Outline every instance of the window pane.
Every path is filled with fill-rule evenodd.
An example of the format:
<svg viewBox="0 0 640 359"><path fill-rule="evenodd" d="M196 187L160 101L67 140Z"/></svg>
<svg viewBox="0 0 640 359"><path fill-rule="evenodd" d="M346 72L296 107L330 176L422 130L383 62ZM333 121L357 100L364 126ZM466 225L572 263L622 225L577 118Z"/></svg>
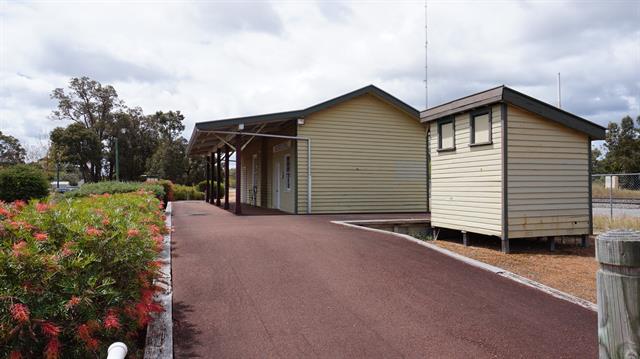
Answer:
<svg viewBox="0 0 640 359"><path fill-rule="evenodd" d="M490 141L489 114L485 114L474 117L474 139L475 139L474 143L484 143Z"/></svg>
<svg viewBox="0 0 640 359"><path fill-rule="evenodd" d="M449 122L451 123L446 123L441 125L441 148L445 149L454 147L454 140L453 138L454 134L453 127L453 123Z"/></svg>

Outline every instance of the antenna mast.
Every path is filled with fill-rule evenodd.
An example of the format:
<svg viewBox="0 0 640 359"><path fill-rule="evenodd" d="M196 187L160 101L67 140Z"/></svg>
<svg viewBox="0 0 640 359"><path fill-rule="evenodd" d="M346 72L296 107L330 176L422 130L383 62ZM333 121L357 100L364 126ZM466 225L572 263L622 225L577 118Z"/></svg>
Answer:
<svg viewBox="0 0 640 359"><path fill-rule="evenodd" d="M562 108L561 103L561 76L560 72L558 72L557 77L557 94L558 108Z"/></svg>
<svg viewBox="0 0 640 359"><path fill-rule="evenodd" d="M429 105L428 96L429 95L428 90L428 33L427 28L428 24L427 7L427 0L424 1L425 15L425 76L424 80L425 86L425 109L427 109Z"/></svg>

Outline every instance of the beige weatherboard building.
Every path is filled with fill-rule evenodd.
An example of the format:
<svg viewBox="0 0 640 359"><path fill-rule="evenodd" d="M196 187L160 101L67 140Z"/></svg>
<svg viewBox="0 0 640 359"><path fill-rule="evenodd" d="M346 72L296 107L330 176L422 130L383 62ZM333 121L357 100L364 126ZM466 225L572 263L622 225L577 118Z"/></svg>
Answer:
<svg viewBox="0 0 640 359"><path fill-rule="evenodd" d="M431 223L434 228L446 228L462 231L466 241L466 232L502 237L502 251L509 252L509 238L569 236L585 236L592 233L591 186L591 141L604 139L606 129L584 119L504 86L501 86L428 109L420 114L421 120L428 128L430 172L430 201Z"/></svg>
<svg viewBox="0 0 640 359"><path fill-rule="evenodd" d="M427 212L427 190L426 133L417 110L375 86L371 85L302 110L197 123L189 143L189 156L207 156L211 164L207 172L209 178L221 178L220 172L213 171L215 163L219 169L227 166L231 153L236 152L236 213L241 213L243 204L297 214ZM225 198L226 208L230 207L227 193ZM207 197L211 202L215 195Z"/></svg>

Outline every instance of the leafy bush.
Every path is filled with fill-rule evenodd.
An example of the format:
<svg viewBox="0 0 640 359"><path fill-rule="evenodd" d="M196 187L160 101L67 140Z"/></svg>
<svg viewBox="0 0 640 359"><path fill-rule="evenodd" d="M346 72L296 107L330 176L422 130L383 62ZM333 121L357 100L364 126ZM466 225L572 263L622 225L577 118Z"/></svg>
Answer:
<svg viewBox="0 0 640 359"><path fill-rule="evenodd" d="M196 185L198 190L199 191L204 193L205 192L206 192L207 183L206 180L200 182ZM220 187L221 196L224 195L224 183L222 183L221 182ZM215 192L215 190L216 182L214 181L213 180L213 186Z"/></svg>
<svg viewBox="0 0 640 359"><path fill-rule="evenodd" d="M110 343L124 340L133 356L141 354L140 339L151 313L163 309L151 299L158 289L152 283L158 276L159 263L155 260L162 245L162 234L166 232L159 202L151 193L141 191L136 193L93 196L89 198L63 199L56 204L33 201L28 205L19 200L10 205L0 202L0 357L21 358L41 357L52 358L79 358L102 357Z"/></svg>
<svg viewBox="0 0 640 359"><path fill-rule="evenodd" d="M65 197L69 198L84 197L94 195L124 193L135 192L140 190L151 191L159 200L164 200L165 194L164 188L159 184L151 182L129 182L105 181L104 182L88 183L83 185L77 190L65 193Z"/></svg>
<svg viewBox="0 0 640 359"><path fill-rule="evenodd" d="M163 200L164 204L174 200L174 184L169 180L158 180L160 181L152 182L162 186L165 194Z"/></svg>
<svg viewBox="0 0 640 359"><path fill-rule="evenodd" d="M194 186L187 186L176 184L174 187L174 201L187 200L203 200L206 195L202 192L198 191Z"/></svg>
<svg viewBox="0 0 640 359"><path fill-rule="evenodd" d="M37 198L45 198L49 193L49 184L44 172L32 166L26 165L16 165L0 169L0 201L4 201L11 202L17 200L27 200Z"/></svg>

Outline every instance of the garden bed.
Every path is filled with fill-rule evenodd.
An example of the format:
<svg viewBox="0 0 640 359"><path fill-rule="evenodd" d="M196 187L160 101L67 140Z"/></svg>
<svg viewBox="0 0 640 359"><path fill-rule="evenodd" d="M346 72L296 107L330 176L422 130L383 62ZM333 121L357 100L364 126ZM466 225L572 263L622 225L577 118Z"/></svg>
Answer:
<svg viewBox="0 0 640 359"><path fill-rule="evenodd" d="M152 313L163 309L152 300L158 288L152 284L159 276L157 256L162 247L163 235L167 230L164 225L161 202L151 192L139 191L134 193L94 195L87 197L60 200L56 203L32 201L29 205L18 200L12 204L0 203L0 311L0 357L21 358L39 357L56 358L74 358L103 357L112 342L121 341L126 343L132 356L139 357L143 353L144 332Z"/></svg>

